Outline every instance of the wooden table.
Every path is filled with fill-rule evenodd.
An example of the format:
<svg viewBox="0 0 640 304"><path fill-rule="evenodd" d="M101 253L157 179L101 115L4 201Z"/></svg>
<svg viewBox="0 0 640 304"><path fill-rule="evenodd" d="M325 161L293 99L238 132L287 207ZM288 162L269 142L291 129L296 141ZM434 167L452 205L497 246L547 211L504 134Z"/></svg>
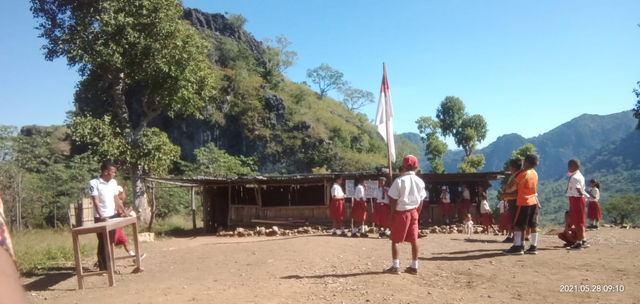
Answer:
<svg viewBox="0 0 640 304"><path fill-rule="evenodd" d="M84 277L102 275L106 273L108 276L110 286L115 286L114 274L115 266L114 246L110 241L110 237L108 232L117 228L132 225L134 238L135 256L136 268L141 271L141 262L138 238L137 217L128 217L126 218L119 218L111 219L105 222L97 223L72 229L72 235L76 267L76 271L78 283L78 287L80 290L84 289ZM79 246L79 236L86 234L93 234L96 233L102 233L107 264L107 271L90 272L85 274L82 269L81 254Z"/></svg>

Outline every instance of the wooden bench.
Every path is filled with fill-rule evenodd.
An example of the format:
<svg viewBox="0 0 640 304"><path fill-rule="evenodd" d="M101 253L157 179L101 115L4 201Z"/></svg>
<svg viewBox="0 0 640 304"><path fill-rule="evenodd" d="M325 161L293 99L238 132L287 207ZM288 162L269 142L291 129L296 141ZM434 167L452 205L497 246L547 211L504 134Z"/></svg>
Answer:
<svg viewBox="0 0 640 304"><path fill-rule="evenodd" d="M117 228L132 225L135 255L136 268L139 272L141 269L141 262L138 238L137 217L128 217L126 218L118 218L109 220L105 222L97 223L72 229L72 235L76 267L76 272L79 290L84 289L84 277L108 274L109 286L115 286L114 272L115 270L115 261L114 246L110 241L110 237L108 232ZM94 234L96 233L102 233L107 264L107 270L94 272L84 273L82 269L81 254L79 246L79 235Z"/></svg>

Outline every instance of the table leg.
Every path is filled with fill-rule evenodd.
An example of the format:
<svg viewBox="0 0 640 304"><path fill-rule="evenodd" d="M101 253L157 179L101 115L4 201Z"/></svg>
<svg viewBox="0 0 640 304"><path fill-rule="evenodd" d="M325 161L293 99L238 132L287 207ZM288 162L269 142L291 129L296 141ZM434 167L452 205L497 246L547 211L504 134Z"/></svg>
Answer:
<svg viewBox="0 0 640 304"><path fill-rule="evenodd" d="M134 246L135 253L137 258L136 259L136 266L139 272L142 270L141 265L141 256L140 252L139 245L138 231L137 222L134 222L132 225L133 230Z"/></svg>
<svg viewBox="0 0 640 304"><path fill-rule="evenodd" d="M114 271L114 265L112 256L111 251L110 240L109 231L105 228L103 232L103 240L105 244L104 248L106 257L107 268L109 283L110 286L115 286Z"/></svg>
<svg viewBox="0 0 640 304"><path fill-rule="evenodd" d="M72 237L74 249L74 253L76 265L76 273L78 284L78 289L83 291L84 287L83 274L81 258L81 254L79 246L79 236L75 234L72 234Z"/></svg>

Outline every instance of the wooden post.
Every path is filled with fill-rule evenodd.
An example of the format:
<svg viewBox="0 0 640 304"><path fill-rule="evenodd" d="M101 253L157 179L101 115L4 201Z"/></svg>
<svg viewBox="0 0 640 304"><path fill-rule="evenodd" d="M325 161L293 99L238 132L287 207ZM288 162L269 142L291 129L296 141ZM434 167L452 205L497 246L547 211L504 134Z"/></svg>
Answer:
<svg viewBox="0 0 640 304"><path fill-rule="evenodd" d="M191 205L192 217L193 229L195 230L197 227L196 222L196 218L195 199L195 188L193 187L191 187Z"/></svg>
<svg viewBox="0 0 640 304"><path fill-rule="evenodd" d="M393 135L390 131L390 118L389 113L387 107L387 97L389 96L385 96L385 124L386 130L388 159L389 175L389 179L390 183L393 183L393 171L391 159L391 152L390 141L394 139L392 137ZM386 70L386 65L387 64L383 63L384 75L385 78L387 82L388 82Z"/></svg>
<svg viewBox="0 0 640 304"><path fill-rule="evenodd" d="M79 291L84 289L83 270L82 269L81 254L79 246L79 237L76 233L72 233L72 237L74 250L74 254L76 265L76 274L78 283L78 287Z"/></svg>

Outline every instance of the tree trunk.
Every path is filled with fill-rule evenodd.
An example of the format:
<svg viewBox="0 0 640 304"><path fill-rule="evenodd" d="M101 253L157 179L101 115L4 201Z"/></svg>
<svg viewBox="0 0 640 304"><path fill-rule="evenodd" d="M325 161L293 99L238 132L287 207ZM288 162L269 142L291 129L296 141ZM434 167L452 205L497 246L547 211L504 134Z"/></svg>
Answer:
<svg viewBox="0 0 640 304"><path fill-rule="evenodd" d="M140 165L132 165L131 173L131 177L132 187L134 199L134 205L137 212L141 221L147 225L150 221L150 216L151 216L148 203L147 198L146 190L144 185L144 181L142 177L144 173L143 167Z"/></svg>
<svg viewBox="0 0 640 304"><path fill-rule="evenodd" d="M151 182L151 186L150 190L152 203L151 214L149 223L148 227L148 231L152 233L152 229L155 218L156 210L155 190L155 182Z"/></svg>

